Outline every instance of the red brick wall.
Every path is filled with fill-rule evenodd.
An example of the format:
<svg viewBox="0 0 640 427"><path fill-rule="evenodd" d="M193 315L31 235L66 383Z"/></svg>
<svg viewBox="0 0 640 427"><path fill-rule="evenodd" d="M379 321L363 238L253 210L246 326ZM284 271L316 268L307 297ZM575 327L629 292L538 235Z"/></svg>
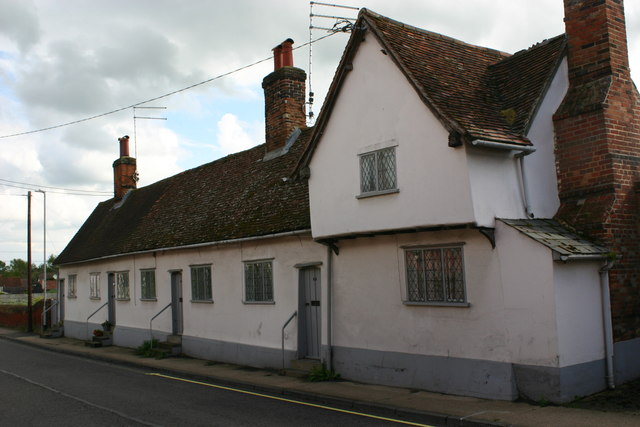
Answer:
<svg viewBox="0 0 640 427"><path fill-rule="evenodd" d="M568 53L570 88L554 119L556 138L556 156L559 192L561 203L557 216L608 247L620 257L610 275L612 314L616 341L640 337L640 244L637 184L640 180L640 100L629 74L623 4L621 0L565 0L565 18L569 48Z"/></svg>
<svg viewBox="0 0 640 427"><path fill-rule="evenodd" d="M25 305L0 305L0 326L26 329L28 326L28 307ZM43 302L40 301L32 305L32 324L34 329L39 328L42 322L42 312ZM48 313L48 324L50 324L50 317Z"/></svg>
<svg viewBox="0 0 640 427"><path fill-rule="evenodd" d="M265 97L265 132L267 151L271 151L284 145L287 139L294 129L306 127L306 119L305 104L306 90L305 86L306 74L302 69L291 67L283 67L276 70L264 78L262 85Z"/></svg>
<svg viewBox="0 0 640 427"><path fill-rule="evenodd" d="M132 157L122 157L113 162L114 174L114 196L117 198L122 198L127 191L131 189L135 189L137 185L137 182L135 178L135 174L137 169L136 164L136 159Z"/></svg>

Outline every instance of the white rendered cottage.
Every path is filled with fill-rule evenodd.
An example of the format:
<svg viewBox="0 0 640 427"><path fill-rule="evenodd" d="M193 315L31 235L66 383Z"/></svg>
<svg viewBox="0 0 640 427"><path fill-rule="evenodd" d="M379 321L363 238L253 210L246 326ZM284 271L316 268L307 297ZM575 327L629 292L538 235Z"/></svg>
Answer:
<svg viewBox="0 0 640 427"><path fill-rule="evenodd" d="M546 41L512 55L471 45L362 10L331 87L299 171L309 179L312 238L334 248L329 275L332 279L331 345L326 356L344 377L363 381L490 398L514 399L519 396L562 402L640 376L640 341L631 327L639 321L637 279L624 287L635 297L625 306L631 314L612 326L609 299L609 270L637 253L638 240L630 239L636 249L629 253L614 240L590 230L608 227L598 218L587 224L576 216L556 214L585 198L588 207L597 205L602 189L588 187L567 191L568 178L559 183L556 157L584 157L586 177L592 168L581 144L609 131L595 119L572 137L556 138L564 116L555 113L593 101L590 85L574 78L586 64L602 61L603 44L585 53L584 26L597 26L592 37L605 39L610 31L618 37L624 18L621 2L565 1L568 33ZM628 142L632 179L638 181L638 126ZM629 227L617 235L637 234L637 205L616 210L632 218ZM584 239L572 226L607 245L596 245ZM607 56L615 69L622 57L615 52ZM588 110L608 112L606 100ZM608 75L605 68L593 76L591 82ZM600 142L592 150L601 150L608 142ZM629 103L636 106L634 87ZM583 82L588 89L573 89Z"/></svg>
<svg viewBox="0 0 640 427"><path fill-rule="evenodd" d="M638 152L637 93L629 78L622 1L565 0L567 33L511 55L412 27L362 9L314 129L304 128L304 72L293 67L290 39L274 49L275 71L264 79L266 110L266 144L205 165L137 190L130 180L136 166L124 147L115 165L116 198L100 204L57 260L66 283L65 334L80 338L104 319L113 320L115 344L134 346L149 338L149 320L168 307L153 323L155 337L179 336L184 354L253 366L279 367L296 359L318 359L347 379L498 399L532 398L562 402L640 376L640 315L638 301ZM283 326L285 355L281 352Z"/></svg>

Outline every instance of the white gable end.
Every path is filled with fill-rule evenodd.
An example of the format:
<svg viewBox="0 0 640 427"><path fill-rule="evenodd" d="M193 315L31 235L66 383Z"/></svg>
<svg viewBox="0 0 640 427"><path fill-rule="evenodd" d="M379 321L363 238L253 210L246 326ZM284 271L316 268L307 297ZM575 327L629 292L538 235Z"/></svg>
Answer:
<svg viewBox="0 0 640 427"><path fill-rule="evenodd" d="M353 69L346 77L310 164L311 174L309 181L311 220L314 239L347 234L415 227L424 227L473 222L473 216L466 156L463 148L448 147L448 132L419 98L413 87L372 35L367 35L353 61ZM364 194L361 187L361 156L386 149L395 153L396 186L380 195Z"/></svg>

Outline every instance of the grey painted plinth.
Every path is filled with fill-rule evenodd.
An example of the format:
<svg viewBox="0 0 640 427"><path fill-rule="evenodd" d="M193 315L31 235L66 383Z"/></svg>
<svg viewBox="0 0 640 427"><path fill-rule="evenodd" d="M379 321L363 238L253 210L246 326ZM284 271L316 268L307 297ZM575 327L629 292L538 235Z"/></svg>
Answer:
<svg viewBox="0 0 640 427"><path fill-rule="evenodd" d="M506 400L513 400L518 397L511 365L506 363L476 360L380 351L340 347L334 347L333 356L334 368L343 378L370 383L420 389L451 394Z"/></svg>
<svg viewBox="0 0 640 427"><path fill-rule="evenodd" d="M631 340L623 341L614 344L614 368L615 381L617 385L629 381L640 378L640 338Z"/></svg>
<svg viewBox="0 0 640 427"><path fill-rule="evenodd" d="M254 367L280 369L282 366L282 351L278 348L269 348L244 344L194 337L186 335L182 337L182 349L184 353L194 357L222 362ZM285 364L285 368L289 368L291 360L296 358L296 350L285 350L284 358Z"/></svg>
<svg viewBox="0 0 640 427"><path fill-rule="evenodd" d="M504 362L411 354L340 347L334 347L333 356L334 368L343 378L370 383L420 389L443 393L501 400L514 400L521 397L536 401L546 400L556 403L562 403L603 390L606 386L604 360L600 360L559 368L512 364Z"/></svg>

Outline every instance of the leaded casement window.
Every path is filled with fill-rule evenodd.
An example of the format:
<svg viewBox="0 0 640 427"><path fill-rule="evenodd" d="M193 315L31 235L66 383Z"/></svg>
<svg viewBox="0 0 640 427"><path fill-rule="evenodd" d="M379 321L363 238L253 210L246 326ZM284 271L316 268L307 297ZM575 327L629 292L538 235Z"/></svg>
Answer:
<svg viewBox="0 0 640 427"><path fill-rule="evenodd" d="M68 276L67 293L67 297L70 298L76 298L77 296L77 275L73 274Z"/></svg>
<svg viewBox="0 0 640 427"><path fill-rule="evenodd" d="M191 285L192 301L212 301L211 265L204 265L200 266L191 266Z"/></svg>
<svg viewBox="0 0 640 427"><path fill-rule="evenodd" d="M155 270L141 270L141 299L146 300L156 300L155 274Z"/></svg>
<svg viewBox="0 0 640 427"><path fill-rule="evenodd" d="M116 272L115 275L116 299L121 300L129 300L129 275L127 270L123 272Z"/></svg>
<svg viewBox="0 0 640 427"><path fill-rule="evenodd" d="M381 192L397 189L395 147L390 147L360 155L360 168L361 194Z"/></svg>
<svg viewBox="0 0 640 427"><path fill-rule="evenodd" d="M463 255L462 247L454 247L426 248L409 249L405 250L407 289L408 302L414 302L450 304L462 304L466 303Z"/></svg>
<svg viewBox="0 0 640 427"><path fill-rule="evenodd" d="M247 262L244 264L245 278L245 302L273 302L273 274L272 261L256 261L254 262Z"/></svg>
<svg viewBox="0 0 640 427"><path fill-rule="evenodd" d="M93 299L100 299L100 273L90 273L90 298Z"/></svg>

